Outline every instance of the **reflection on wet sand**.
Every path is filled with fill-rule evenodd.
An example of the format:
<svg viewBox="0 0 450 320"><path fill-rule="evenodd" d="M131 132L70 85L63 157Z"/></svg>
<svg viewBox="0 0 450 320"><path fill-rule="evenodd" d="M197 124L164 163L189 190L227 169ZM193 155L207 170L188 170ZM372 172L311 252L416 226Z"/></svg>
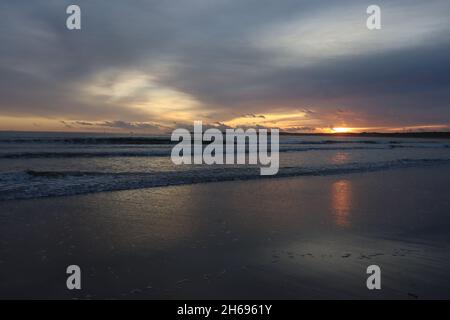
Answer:
<svg viewBox="0 0 450 320"><path fill-rule="evenodd" d="M91 195L85 196L88 202L102 204L101 208L91 208L84 210L87 214L77 215L77 219L84 219L86 226L96 226L89 231L94 233L97 241L108 244L117 250L152 250L172 247L193 239L197 236L198 226L195 222L198 218L195 204L190 200L190 186L183 188L179 187L150 189L143 192L132 191L119 193Z"/></svg>
<svg viewBox="0 0 450 320"><path fill-rule="evenodd" d="M332 183L331 197L333 213L335 217L336 224L340 227L348 227L351 225L349 217L350 215L352 199L352 195L351 182L348 180L340 180Z"/></svg>

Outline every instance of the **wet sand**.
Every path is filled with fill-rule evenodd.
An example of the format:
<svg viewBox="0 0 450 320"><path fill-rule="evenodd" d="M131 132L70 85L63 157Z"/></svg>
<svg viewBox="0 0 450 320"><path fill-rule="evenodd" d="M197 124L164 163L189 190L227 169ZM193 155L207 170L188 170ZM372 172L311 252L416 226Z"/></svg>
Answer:
<svg viewBox="0 0 450 320"><path fill-rule="evenodd" d="M432 168L414 168L338 176L285 178L254 181L214 183L103 193L78 196L2 202L0 213L0 298L67 299L79 298L172 299L212 299L219 298L242 299L304 299L315 298L338 299L413 299L450 298L450 168L443 166ZM67 291L65 268L71 264L78 264L82 270L82 291ZM372 264L380 265L382 274L382 289L370 291L366 287L366 267Z"/></svg>

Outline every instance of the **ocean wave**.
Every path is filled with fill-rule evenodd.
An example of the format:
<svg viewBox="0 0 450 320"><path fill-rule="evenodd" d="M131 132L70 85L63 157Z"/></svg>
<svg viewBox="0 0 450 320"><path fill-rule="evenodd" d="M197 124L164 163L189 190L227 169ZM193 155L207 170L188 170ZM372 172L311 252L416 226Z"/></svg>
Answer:
<svg viewBox="0 0 450 320"><path fill-rule="evenodd" d="M171 148L161 149L138 150L128 151L119 150L117 151L79 151L41 152L18 152L0 153L0 159L26 159L49 158L96 158L119 157L159 157L170 156L171 152ZM386 145L372 146L350 146L326 147L316 146L310 147L287 145L281 145L278 152L295 152L318 151L373 150L386 150L399 148L408 149L426 149L449 148L448 145L431 146L421 145L406 145L384 144ZM248 148L245 152L248 153Z"/></svg>
<svg viewBox="0 0 450 320"><path fill-rule="evenodd" d="M20 138L0 139L0 143L22 144L33 143L43 143L47 144L51 143L62 144L70 144L93 145L150 145L173 144L169 137L75 137L73 138Z"/></svg>
<svg viewBox="0 0 450 320"><path fill-rule="evenodd" d="M91 158L122 157L147 157L166 156L170 156L170 149L164 150L158 149L160 150L138 151L110 151L106 152L100 151L84 151L76 152L78 151L60 152L26 152L6 153L0 154L0 159L22 159L45 158Z"/></svg>
<svg viewBox="0 0 450 320"><path fill-rule="evenodd" d="M450 164L450 159L402 159L390 161L363 163L352 163L344 165L321 167L282 167L276 176L259 176L259 167L207 167L203 170L193 170L162 172L123 172L119 173L105 172L71 171L38 171L32 170L0 174L0 200L26 199L83 194L99 192L125 190L188 184L238 180L260 179L301 176L321 176L379 171L392 169L443 165Z"/></svg>

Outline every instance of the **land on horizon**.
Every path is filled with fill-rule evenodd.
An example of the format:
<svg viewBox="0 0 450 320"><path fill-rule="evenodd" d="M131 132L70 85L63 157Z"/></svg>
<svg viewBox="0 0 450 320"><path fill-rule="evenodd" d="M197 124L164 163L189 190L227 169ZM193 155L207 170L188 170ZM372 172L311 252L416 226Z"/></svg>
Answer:
<svg viewBox="0 0 450 320"><path fill-rule="evenodd" d="M325 133L312 133L292 132L280 131L280 135L285 136L318 136L341 137L378 137L417 138L450 138L450 131L433 131L425 132L421 131L401 132L347 132ZM0 133L8 133L47 134L55 134L59 133L66 134L68 133L73 134L93 134L116 135L138 135L147 136L167 136L171 133L161 133L155 134L151 133L129 132L117 132L71 131L36 131L4 130L0 130Z"/></svg>

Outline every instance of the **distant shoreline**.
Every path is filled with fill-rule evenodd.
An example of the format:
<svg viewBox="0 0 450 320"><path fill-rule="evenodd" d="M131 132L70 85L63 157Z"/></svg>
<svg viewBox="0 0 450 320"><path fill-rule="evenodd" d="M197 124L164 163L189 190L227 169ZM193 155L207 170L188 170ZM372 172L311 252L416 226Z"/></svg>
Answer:
<svg viewBox="0 0 450 320"><path fill-rule="evenodd" d="M365 132L355 133L357 132L349 133L295 133L280 131L280 136L307 136L330 137L381 137L404 138L437 138L450 139L450 132L394 132L390 133L382 132ZM140 136L162 136L160 137L170 136L170 133L165 134L161 133L157 134L133 132L86 132L80 131L81 132L73 131L24 131L4 130L0 130L0 134L3 133L46 134L81 134L86 135L90 134L95 135L108 135L127 136L131 135Z"/></svg>
<svg viewBox="0 0 450 320"><path fill-rule="evenodd" d="M450 138L450 132L398 132L392 133L372 132L350 133L298 133L280 132L280 135L305 136L313 136L346 137L383 137L406 138Z"/></svg>

